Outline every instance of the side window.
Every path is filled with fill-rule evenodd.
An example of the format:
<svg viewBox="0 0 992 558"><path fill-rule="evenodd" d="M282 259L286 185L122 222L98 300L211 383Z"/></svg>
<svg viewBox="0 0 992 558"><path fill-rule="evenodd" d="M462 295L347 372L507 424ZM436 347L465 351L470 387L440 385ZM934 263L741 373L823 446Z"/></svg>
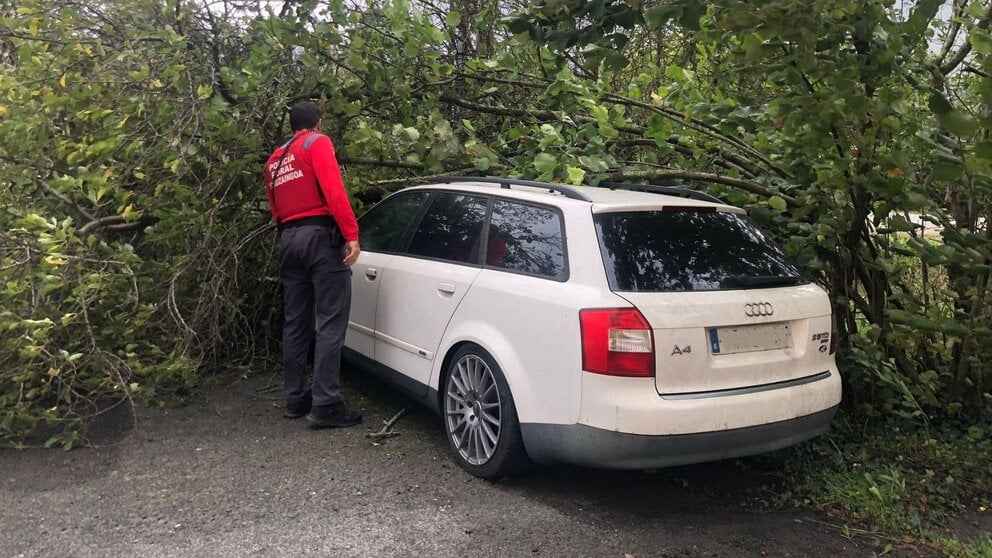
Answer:
<svg viewBox="0 0 992 558"><path fill-rule="evenodd" d="M488 266L559 279L565 278L567 274L563 246L563 235L560 214L550 209L501 200L496 200L494 204L489 232L486 260Z"/></svg>
<svg viewBox="0 0 992 558"><path fill-rule="evenodd" d="M360 242L363 250L386 252L397 250L403 235L421 206L428 197L429 192L422 191L403 193L392 196L372 208L359 218Z"/></svg>
<svg viewBox="0 0 992 558"><path fill-rule="evenodd" d="M469 263L479 263L479 253L481 241L481 232L487 207L487 198L453 193L440 193L425 213L412 239L407 252L412 255Z"/></svg>

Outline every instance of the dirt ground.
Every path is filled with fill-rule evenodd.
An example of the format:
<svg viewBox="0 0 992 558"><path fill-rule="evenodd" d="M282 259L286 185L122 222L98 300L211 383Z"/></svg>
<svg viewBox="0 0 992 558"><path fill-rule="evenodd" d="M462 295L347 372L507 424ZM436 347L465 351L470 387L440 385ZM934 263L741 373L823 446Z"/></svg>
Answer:
<svg viewBox="0 0 992 558"><path fill-rule="evenodd" d="M411 402L374 379L346 369L345 389L350 403L365 410L365 423L352 429L310 431L303 421L282 419L277 377L266 374L228 379L183 408L109 412L93 435L98 446L72 450L0 451L0 556L588 556L592 557L705 556L871 556L888 542L866 537L845 538L837 520L805 510L766 510L758 503L775 481L771 474L755 472L732 461L663 470L655 473L600 471L567 467L546 468L496 483L474 479L450 461L438 416L414 406L395 425L401 435L375 443L366 436ZM895 555L918 556L918 549L896 547Z"/></svg>

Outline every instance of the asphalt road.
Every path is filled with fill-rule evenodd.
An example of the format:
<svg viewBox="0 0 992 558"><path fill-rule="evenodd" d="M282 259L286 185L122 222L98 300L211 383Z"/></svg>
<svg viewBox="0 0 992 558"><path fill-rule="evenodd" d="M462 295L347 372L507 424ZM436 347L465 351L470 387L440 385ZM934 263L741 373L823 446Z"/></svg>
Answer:
<svg viewBox="0 0 992 558"><path fill-rule="evenodd" d="M774 493L775 476L731 461L645 473L599 471L566 467L539 469L527 475L494 483L473 478L450 461L439 418L415 406L395 424L400 435L375 443L366 436L410 402L375 380L346 371L346 392L351 404L365 409L365 424L351 429L310 431L303 421L282 419L276 377L266 374L228 380L181 409L138 409L136 420L125 408L107 415L93 434L97 446L73 450L0 451L0 556L619 556L870 556L886 543L869 538L844 538L834 519L805 510L767 510L757 502Z"/></svg>

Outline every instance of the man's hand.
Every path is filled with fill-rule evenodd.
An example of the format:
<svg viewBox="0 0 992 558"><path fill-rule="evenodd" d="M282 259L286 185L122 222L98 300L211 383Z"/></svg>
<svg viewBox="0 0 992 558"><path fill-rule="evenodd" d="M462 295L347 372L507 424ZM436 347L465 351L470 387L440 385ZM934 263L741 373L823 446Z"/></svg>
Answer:
<svg viewBox="0 0 992 558"><path fill-rule="evenodd" d="M346 254L343 261L349 267L356 263L360 253L361 252L358 239L354 241L348 241L346 245Z"/></svg>

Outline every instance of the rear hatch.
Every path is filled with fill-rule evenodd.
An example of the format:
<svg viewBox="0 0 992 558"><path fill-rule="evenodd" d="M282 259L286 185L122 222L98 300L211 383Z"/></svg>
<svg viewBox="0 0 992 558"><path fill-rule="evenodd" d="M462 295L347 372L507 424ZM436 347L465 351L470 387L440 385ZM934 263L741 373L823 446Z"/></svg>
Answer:
<svg viewBox="0 0 992 558"><path fill-rule="evenodd" d="M604 211L593 216L611 289L634 305L644 315L653 330L656 359L656 388L662 395L699 394L801 380L830 371L834 361L829 349L831 326L829 299L823 291L803 278L794 264L738 210L726 206L694 205L647 211Z"/></svg>

